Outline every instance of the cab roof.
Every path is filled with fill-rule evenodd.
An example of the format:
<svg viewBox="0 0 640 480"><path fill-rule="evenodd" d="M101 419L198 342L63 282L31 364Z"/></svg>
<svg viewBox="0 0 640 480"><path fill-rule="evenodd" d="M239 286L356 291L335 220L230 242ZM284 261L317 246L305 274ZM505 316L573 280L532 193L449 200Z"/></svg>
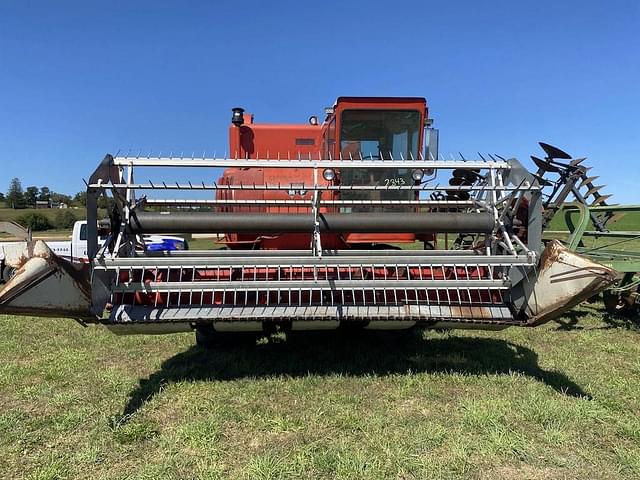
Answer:
<svg viewBox="0 0 640 480"><path fill-rule="evenodd" d="M418 102L426 104L426 98L422 97L366 97L346 96L342 96L337 98L336 103L344 102L357 103L416 103Z"/></svg>

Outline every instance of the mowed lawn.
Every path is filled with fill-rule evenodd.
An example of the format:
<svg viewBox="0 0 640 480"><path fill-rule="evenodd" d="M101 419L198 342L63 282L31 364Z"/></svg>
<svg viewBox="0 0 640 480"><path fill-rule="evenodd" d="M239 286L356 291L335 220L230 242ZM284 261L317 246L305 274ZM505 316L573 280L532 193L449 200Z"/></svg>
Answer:
<svg viewBox="0 0 640 480"><path fill-rule="evenodd" d="M211 352L194 347L193 335L118 337L101 327L83 328L71 320L0 316L0 478L66 479L191 478L287 479L309 478L388 479L458 478L525 479L640 478L640 320L605 315L601 304L587 304L557 321L536 329L510 329L500 332L462 331L364 334L353 337L313 334L289 338L277 336L254 347ZM612 227L619 230L639 229L639 214L624 214ZM212 248L213 240L193 240L193 248ZM621 245L634 249L638 242Z"/></svg>
<svg viewBox="0 0 640 480"><path fill-rule="evenodd" d="M633 321L603 314L600 304L585 305L561 320L536 329L510 329L500 332L457 331L447 332L419 331L403 335L383 334L344 337L313 335L286 339L279 336L250 348L213 352L195 348L192 335L117 337L101 327L84 328L69 320L0 316L0 477L49 479L190 478L373 478L496 478L548 479L553 478L640 478L640 334Z"/></svg>

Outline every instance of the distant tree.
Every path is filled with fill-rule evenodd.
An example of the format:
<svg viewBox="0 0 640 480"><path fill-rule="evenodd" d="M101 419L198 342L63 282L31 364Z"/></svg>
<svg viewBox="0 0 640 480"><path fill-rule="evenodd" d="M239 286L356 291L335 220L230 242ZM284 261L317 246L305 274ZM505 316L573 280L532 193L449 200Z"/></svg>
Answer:
<svg viewBox="0 0 640 480"><path fill-rule="evenodd" d="M4 202L5 201L5 197L4 193L0 192L0 202Z"/></svg>
<svg viewBox="0 0 640 480"><path fill-rule="evenodd" d="M68 209L62 209L57 212L55 217L54 224L56 228L63 229L69 229L73 227L77 219L73 212Z"/></svg>
<svg viewBox="0 0 640 480"><path fill-rule="evenodd" d="M40 191L38 187L34 186L30 186L26 188L24 195L25 202L28 207L35 208L36 202L39 196Z"/></svg>
<svg viewBox="0 0 640 480"><path fill-rule="evenodd" d="M77 206L86 206L86 204L87 196L86 191L81 191L76 194L73 198L73 203Z"/></svg>
<svg viewBox="0 0 640 480"><path fill-rule="evenodd" d="M51 192L50 197L51 201L55 203L61 203L70 204L72 200L71 196L55 192Z"/></svg>
<svg viewBox="0 0 640 480"><path fill-rule="evenodd" d="M41 186L39 197L38 195L38 200L43 201L49 201L50 199L51 192L49 188L50 187L44 186L42 188Z"/></svg>
<svg viewBox="0 0 640 480"><path fill-rule="evenodd" d="M111 211L113 207L114 203L113 198L105 196L106 195L102 195L98 198L97 203L97 205L99 209L103 209L109 211Z"/></svg>
<svg viewBox="0 0 640 480"><path fill-rule="evenodd" d="M29 228L33 231L42 231L51 229L53 226L47 217L41 213L37 212L31 212L20 215L16 218L16 222L21 225L25 227Z"/></svg>
<svg viewBox="0 0 640 480"><path fill-rule="evenodd" d="M6 202L10 207L14 209L25 208L25 202L24 195L21 183L19 178L12 178L6 197Z"/></svg>

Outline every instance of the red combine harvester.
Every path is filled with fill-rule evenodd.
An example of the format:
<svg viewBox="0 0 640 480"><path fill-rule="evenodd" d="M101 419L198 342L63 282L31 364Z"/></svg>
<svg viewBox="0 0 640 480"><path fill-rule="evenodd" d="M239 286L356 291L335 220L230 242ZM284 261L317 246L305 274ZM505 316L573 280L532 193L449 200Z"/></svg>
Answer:
<svg viewBox="0 0 640 480"><path fill-rule="evenodd" d="M527 171L516 159L440 160L437 152L438 134L432 127L424 98L376 98L340 97L321 123L313 116L306 125L259 125L242 108L234 108L229 134L231 158L124 157L107 155L87 183L90 270L78 271L51 254L43 243L29 242L5 252L6 259L18 272L0 291L0 312L74 317L85 322L100 323L119 333L161 333L194 330L202 343L240 333L262 334L280 330L319 330L340 328L397 329L414 327L495 328L541 324L615 282L615 272L566 250L557 242L542 246L544 178ZM156 233L214 233L222 236L223 249L156 252L144 250L144 235ZM97 239L98 214L97 201L102 194L112 199L111 235L99 250ZM135 181L145 169L183 176L195 170L209 172L199 179ZM553 147L541 143L548 155L543 162L553 162ZM455 239L451 250L441 239L444 234Z"/></svg>
<svg viewBox="0 0 640 480"><path fill-rule="evenodd" d="M374 161L417 160L423 158L423 126L427 121L427 108L425 98L376 98L340 97L333 108L328 109L326 121L321 125L314 116L307 125L267 125L253 124L253 115L244 115L243 109L235 108L229 134L231 151L236 158L247 159L272 158L283 160L345 160ZM313 169L284 168L247 169L240 166L226 169L220 181L222 185L245 184L282 184L294 186L286 190L265 190L258 192L251 190L217 190L218 200L236 199L249 201L266 200L272 202L259 208L240 208L237 204L229 207L227 211L262 214L270 213L268 224L262 232L269 232L278 215L288 215L281 221L288 222L297 221L290 214L309 214L314 191L305 187L320 182L326 187L344 185L364 184L390 187L415 185L425 176L422 169L401 169L394 168L361 170L347 169L338 174L335 168L323 169L321 177L315 179ZM345 232L321 234L323 247L334 249L356 248L361 249L385 243L412 243L418 240L434 242L434 234L420 234L404 232L402 226L391 233L382 231L378 212L416 212L416 205L393 204L393 200L418 200L419 190L328 190L323 192L322 213L360 213L347 219ZM293 249L306 249L311 244L307 228L304 233L291 233L273 237L230 233L225 240L230 248ZM402 225L402 216L390 215L386 217ZM359 225L362 232L357 232L353 225ZM382 207L373 211L372 206ZM411 175L419 175L416 181Z"/></svg>

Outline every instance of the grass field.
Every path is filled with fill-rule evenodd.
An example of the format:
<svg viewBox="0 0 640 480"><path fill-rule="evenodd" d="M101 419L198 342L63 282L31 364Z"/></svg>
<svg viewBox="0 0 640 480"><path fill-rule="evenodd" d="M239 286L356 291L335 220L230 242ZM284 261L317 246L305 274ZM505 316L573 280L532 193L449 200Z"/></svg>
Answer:
<svg viewBox="0 0 640 480"><path fill-rule="evenodd" d="M636 231L640 230L640 212L620 212L607 223L607 227L611 230L624 231ZM566 230L565 215L561 213L554 216L549 226L549 230ZM574 222L577 223L579 216L577 212L571 216L575 219ZM592 229L591 224L588 229Z"/></svg>
<svg viewBox="0 0 640 480"><path fill-rule="evenodd" d="M63 210L57 209L22 209L0 208L0 221L16 221L20 217L32 213L38 213L44 215L54 225L56 216ZM32 233L34 238L52 239L65 238L71 237L71 229L57 229L53 228L48 230L36 232ZM72 208L68 210L75 215L78 220L86 219L86 210L83 208ZM0 232L0 239L10 237L3 232Z"/></svg>
<svg viewBox="0 0 640 480"><path fill-rule="evenodd" d="M31 213L38 213L43 215L53 222L57 214L61 212L61 209L35 209L31 208L27 209L22 209L0 208L0 220L9 221L14 221L19 217ZM79 219L86 219L86 210L83 208L70 208L69 210Z"/></svg>
<svg viewBox="0 0 640 480"><path fill-rule="evenodd" d="M586 304L557 321L536 329L510 329L500 332L461 331L370 334L347 338L334 335L278 336L252 347L210 352L194 347L193 335L118 337L99 327L84 328L69 320L0 316L0 478L55 479L116 479L197 478L280 479L284 478L401 479L448 478L529 479L640 478L640 320L607 315L600 304ZM640 215L626 215L615 225L618 230L640 230ZM192 248L213 248L212 239L192 240Z"/></svg>
<svg viewBox="0 0 640 480"><path fill-rule="evenodd" d="M500 332L416 332L405 335L368 335L351 338L321 335L264 341L253 348L208 352L193 346L193 335L117 337L100 327L83 328L69 320L0 316L0 471L1 478L65 479L184 478L374 478L520 478L525 479L640 478L640 333L631 321L604 315L599 304L585 306L558 321L537 329L511 329Z"/></svg>
<svg viewBox="0 0 640 480"><path fill-rule="evenodd" d="M583 246L588 249L608 249L620 251L640 252L640 238L622 238L590 237L583 237ZM622 212L613 217L607 224L607 228L612 231L640 232L640 211L636 212ZM561 212L552 219L548 228L549 231L567 231L566 218ZM544 238L558 238L563 240L568 238L568 234L545 233ZM578 214L572 215L574 223L578 223ZM589 225L587 230L594 230L593 226Z"/></svg>

